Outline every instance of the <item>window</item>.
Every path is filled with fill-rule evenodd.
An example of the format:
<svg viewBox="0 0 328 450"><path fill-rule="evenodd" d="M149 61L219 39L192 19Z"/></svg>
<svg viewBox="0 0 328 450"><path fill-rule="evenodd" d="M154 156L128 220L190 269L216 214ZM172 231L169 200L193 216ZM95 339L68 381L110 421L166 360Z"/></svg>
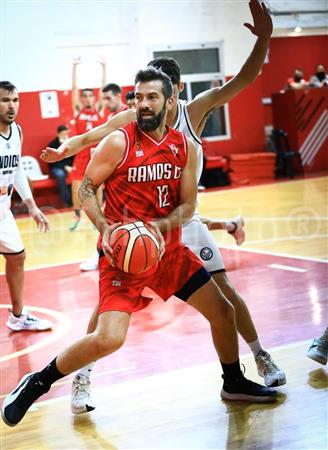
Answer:
<svg viewBox="0 0 328 450"><path fill-rule="evenodd" d="M152 58L163 56L164 57L171 57L177 60L181 68L182 80L185 84L185 90L180 94L180 98L190 101L199 93L217 86L221 86L225 81L222 61L223 47L222 43L214 43L180 46L169 46L152 49ZM208 117L202 133L201 137L210 140L221 140L230 138L230 132L228 110L228 104L212 111Z"/></svg>

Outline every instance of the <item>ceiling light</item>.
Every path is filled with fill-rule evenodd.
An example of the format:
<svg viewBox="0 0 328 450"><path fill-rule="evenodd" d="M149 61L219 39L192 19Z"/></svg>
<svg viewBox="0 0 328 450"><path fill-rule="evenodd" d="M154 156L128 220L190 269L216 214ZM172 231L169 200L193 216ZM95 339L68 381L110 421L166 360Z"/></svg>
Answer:
<svg viewBox="0 0 328 450"><path fill-rule="evenodd" d="M301 33L302 32L302 28L300 26L296 26L294 30L295 33Z"/></svg>

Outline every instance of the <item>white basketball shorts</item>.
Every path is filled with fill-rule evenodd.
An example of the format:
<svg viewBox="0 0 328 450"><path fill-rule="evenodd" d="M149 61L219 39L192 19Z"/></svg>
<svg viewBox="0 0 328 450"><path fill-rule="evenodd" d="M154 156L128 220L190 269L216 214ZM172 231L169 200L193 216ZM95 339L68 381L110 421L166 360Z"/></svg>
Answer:
<svg viewBox="0 0 328 450"><path fill-rule="evenodd" d="M9 209L5 216L0 222L0 254L16 254L24 252L24 246L15 220L11 211Z"/></svg>
<svg viewBox="0 0 328 450"><path fill-rule="evenodd" d="M207 271L211 273L215 272L224 271L225 269L222 257L217 244L206 225L202 223L198 216L196 215L182 227L182 242L193 251L202 262Z"/></svg>

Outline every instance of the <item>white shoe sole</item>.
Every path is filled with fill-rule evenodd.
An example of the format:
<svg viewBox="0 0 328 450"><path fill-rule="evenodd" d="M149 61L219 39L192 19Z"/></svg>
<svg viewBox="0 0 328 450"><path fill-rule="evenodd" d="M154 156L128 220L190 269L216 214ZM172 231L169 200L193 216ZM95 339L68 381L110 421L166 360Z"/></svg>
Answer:
<svg viewBox="0 0 328 450"><path fill-rule="evenodd" d="M276 400L276 396L272 397L273 396L254 396L245 394L241 394L237 393L235 394L226 392L223 388L221 391L221 397L223 400L230 401L246 401L256 403L266 403L273 402Z"/></svg>
<svg viewBox="0 0 328 450"><path fill-rule="evenodd" d="M2 406L1 411L1 415L3 420L8 426L13 427L17 425L10 422L6 419L5 414L5 408L15 400L26 385L28 380L27 379L34 373L29 373L22 377L22 378L18 384L13 391L10 392L5 399Z"/></svg>
<svg viewBox="0 0 328 450"><path fill-rule="evenodd" d="M45 328L36 328L24 326L21 326L17 324L14 324L9 321L6 322L7 327L13 331L47 331L52 329L52 324L50 324Z"/></svg>
<svg viewBox="0 0 328 450"><path fill-rule="evenodd" d="M308 351L306 356L311 359L320 364L325 365L327 364L327 359L323 357L322 357L316 353L311 351Z"/></svg>
<svg viewBox="0 0 328 450"><path fill-rule="evenodd" d="M93 411L96 408L93 406L85 405L85 407L79 408L77 408L72 405L71 406L71 412L76 415L78 415Z"/></svg>

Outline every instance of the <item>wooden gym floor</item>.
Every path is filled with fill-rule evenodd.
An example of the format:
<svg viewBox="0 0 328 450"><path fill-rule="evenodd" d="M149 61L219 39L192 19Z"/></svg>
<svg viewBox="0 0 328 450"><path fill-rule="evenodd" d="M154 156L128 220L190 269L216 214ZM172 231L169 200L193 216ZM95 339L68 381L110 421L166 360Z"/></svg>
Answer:
<svg viewBox="0 0 328 450"><path fill-rule="evenodd" d="M126 344L120 351L98 362L93 372L93 393L97 409L91 413L74 417L70 411L69 401L71 376L57 382L49 393L36 403L17 427L11 429L2 423L0 448L6 450L158 449L172 450L271 449L319 450L327 448L327 399L328 369L308 359L305 354L312 339L320 335L327 325L327 235L327 178L321 177L238 189L214 191L200 195L202 214L214 217L233 217L241 213L246 221L247 240L240 249L236 247L231 236L223 232L216 232L215 236L222 251L229 277L248 304L263 344L287 374L287 385L279 388L279 401L273 405L257 405L240 402L225 403L220 400L221 370L213 349L207 323L190 308L174 298L165 304L158 298L145 310L134 315ZM68 232L68 226L72 216L71 212L49 214L52 230L48 235L40 235L29 218L18 219L27 252L25 284L25 303L32 311L53 321L55 330L42 333L10 332L5 325L10 302L4 276L0 274L1 354L1 399L7 394L24 373L41 369L65 346L84 334L90 314L97 301L97 272L79 273L78 263L93 252L97 235L85 217L78 231ZM249 378L261 382L247 346L240 340L241 359ZM1 257L1 273L5 270Z"/></svg>

